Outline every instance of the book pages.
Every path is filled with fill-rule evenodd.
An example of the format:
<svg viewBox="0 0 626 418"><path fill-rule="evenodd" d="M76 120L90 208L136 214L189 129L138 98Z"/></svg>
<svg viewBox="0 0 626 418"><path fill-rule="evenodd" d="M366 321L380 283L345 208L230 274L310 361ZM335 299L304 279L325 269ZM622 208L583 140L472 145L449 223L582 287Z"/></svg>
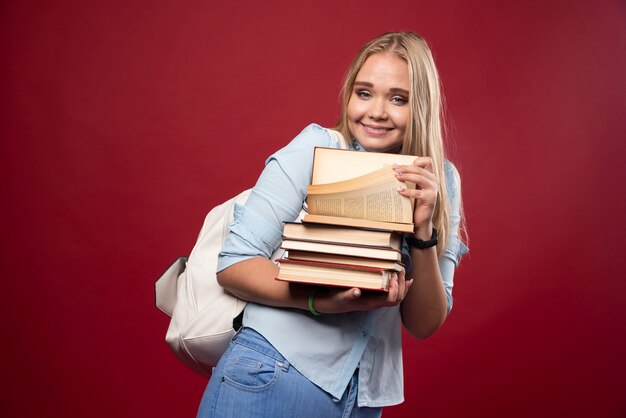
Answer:
<svg viewBox="0 0 626 418"><path fill-rule="evenodd" d="M401 195L397 191L398 187L408 185L397 180L392 169L384 168L353 179L335 183L309 186L307 201L310 214L388 222L403 223L412 223L413 212L411 199Z"/></svg>

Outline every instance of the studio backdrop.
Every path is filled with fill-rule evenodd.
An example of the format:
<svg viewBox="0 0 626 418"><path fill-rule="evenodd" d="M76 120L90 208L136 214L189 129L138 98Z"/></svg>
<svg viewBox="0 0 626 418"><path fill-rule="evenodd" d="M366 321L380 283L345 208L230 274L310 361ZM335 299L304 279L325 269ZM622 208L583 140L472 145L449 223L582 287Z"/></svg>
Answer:
<svg viewBox="0 0 626 418"><path fill-rule="evenodd" d="M626 413L624 216L625 212L626 7L623 1L322 1L297 3L285 1L4 1L0 7L0 167L3 305L2 372L5 382L0 407L2 417L194 417L206 382L176 360L164 342L168 318L154 307L153 282L176 256L190 253L207 210L254 184L267 158L312 122L331 127L337 122L341 81L352 59L364 43L385 31L410 30L424 34L435 53L446 99L446 152L460 171L471 250L455 272L454 309L441 331L423 342L404 336L405 404L385 409L384 417L624 417Z"/></svg>

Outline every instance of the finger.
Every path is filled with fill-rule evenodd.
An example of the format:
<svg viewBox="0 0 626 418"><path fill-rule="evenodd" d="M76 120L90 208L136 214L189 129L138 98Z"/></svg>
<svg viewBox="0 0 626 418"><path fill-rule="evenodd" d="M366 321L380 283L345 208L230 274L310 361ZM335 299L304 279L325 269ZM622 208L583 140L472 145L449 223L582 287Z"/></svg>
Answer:
<svg viewBox="0 0 626 418"><path fill-rule="evenodd" d="M413 282L413 279L407 279L406 276L406 272L407 271L403 270L399 272L398 273L401 282L403 282L404 286L403 292L402 295L402 301L405 298Z"/></svg>
<svg viewBox="0 0 626 418"><path fill-rule="evenodd" d="M408 293L412 284L413 284L414 280L415 279L408 279L410 280L406 280L405 291L405 298Z"/></svg>
<svg viewBox="0 0 626 418"><path fill-rule="evenodd" d="M431 189L407 189L403 187L399 187L398 191L401 195L409 197L418 200L423 204L435 204L436 202L437 192Z"/></svg>
<svg viewBox="0 0 626 418"><path fill-rule="evenodd" d="M417 190L428 189L439 190L439 183L436 177L431 173L426 172L422 170L422 173L398 172L395 173L395 176L398 181L405 183L401 188L408 189L415 189ZM415 187L410 187L412 183Z"/></svg>
<svg viewBox="0 0 626 418"><path fill-rule="evenodd" d="M358 299L361 295L361 290L358 288L351 288L342 293L344 293L344 299L349 300L353 300Z"/></svg>
<svg viewBox="0 0 626 418"><path fill-rule="evenodd" d="M315 306L319 312L332 313L349 312L347 311L359 310L359 306L362 302L362 291L358 288L341 289L339 288L330 288L326 291L316 293Z"/></svg>
<svg viewBox="0 0 626 418"><path fill-rule="evenodd" d="M413 199L421 205L432 206L434 207L436 204L437 195L437 191L430 189L408 189L401 186L398 190L399 194Z"/></svg>
<svg viewBox="0 0 626 418"><path fill-rule="evenodd" d="M431 157L423 156L425 157L416 156L415 158L410 165L417 166L421 166L425 168L432 168L433 164L433 161Z"/></svg>
<svg viewBox="0 0 626 418"><path fill-rule="evenodd" d="M398 294L396 297L396 301L400 303L403 299L406 292L406 281L404 276L405 275L400 272L397 273L398 279Z"/></svg>
<svg viewBox="0 0 626 418"><path fill-rule="evenodd" d="M422 170L425 172L433 174L434 172L434 168L432 160L430 157L419 157L414 160L412 164L404 165L397 164L393 164L392 168L395 170L406 171L414 171L418 169Z"/></svg>
<svg viewBox="0 0 626 418"><path fill-rule="evenodd" d="M393 272L391 276L390 281L389 290L387 294L386 301L391 304L396 304L398 295L399 295L399 285L398 276L396 272Z"/></svg>
<svg viewBox="0 0 626 418"><path fill-rule="evenodd" d="M409 181L413 183L419 184L424 181L428 181L432 183L437 183L437 178L434 173L420 167L406 166L402 166L395 169L395 175L398 180L403 181Z"/></svg>
<svg viewBox="0 0 626 418"><path fill-rule="evenodd" d="M414 166L421 167L427 170L432 172L433 170L433 163L432 158L428 157L418 157L413 161L412 165Z"/></svg>
<svg viewBox="0 0 626 418"><path fill-rule="evenodd" d="M395 176L398 181L405 183L405 188L412 189L407 183L412 183L415 185L415 189L419 190L424 189L428 189L439 190L439 183L437 178L432 174L423 175L420 173L396 172Z"/></svg>

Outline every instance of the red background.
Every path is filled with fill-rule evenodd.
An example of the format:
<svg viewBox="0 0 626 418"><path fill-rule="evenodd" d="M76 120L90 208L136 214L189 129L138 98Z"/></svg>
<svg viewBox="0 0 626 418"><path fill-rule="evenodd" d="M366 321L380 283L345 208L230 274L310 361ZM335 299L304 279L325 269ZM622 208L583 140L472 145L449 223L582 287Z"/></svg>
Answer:
<svg viewBox="0 0 626 418"><path fill-rule="evenodd" d="M423 33L433 47L442 76L450 121L448 151L462 174L471 250L456 273L455 308L441 332L424 342L405 339L406 403L386 410L385 417L592 417L626 416L626 296L624 252L625 214L626 4L622 1L322 1L304 5L286 1L255 2L145 1L106 2L59 0L53 2L7 1L0 6L0 103L3 303L1 416L11 417L193 417L206 382L179 364L163 341L168 319L153 306L153 282L175 256L190 252L205 214L210 207L253 185L266 157L313 121L330 127L337 118L339 82L359 46L384 31L407 29Z"/></svg>

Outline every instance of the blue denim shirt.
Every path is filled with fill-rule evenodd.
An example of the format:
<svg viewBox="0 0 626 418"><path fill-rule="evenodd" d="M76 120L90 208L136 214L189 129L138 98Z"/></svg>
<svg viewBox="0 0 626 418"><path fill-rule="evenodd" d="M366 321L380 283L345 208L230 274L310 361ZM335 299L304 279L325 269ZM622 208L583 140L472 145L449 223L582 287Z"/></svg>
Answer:
<svg viewBox="0 0 626 418"><path fill-rule="evenodd" d="M339 400L358 366L359 377L358 405L372 407L393 405L403 402L403 382L401 344L401 320L398 306L362 312L315 316L304 310L278 308L249 303L244 312L243 324L254 329L265 337L295 368L312 382ZM314 147L339 147L326 130L318 125L312 124L307 127L288 145L269 157L265 168L245 205L236 207L233 221L218 260L218 272L238 262L257 256L269 257L280 245L284 221L293 221L301 210L310 181ZM452 305L452 293L454 269L467 248L459 239L460 203L458 174L452 164L446 161L445 173L450 203L450 231L447 245L439 264L448 300L448 310ZM355 142L354 149L362 149Z"/></svg>

